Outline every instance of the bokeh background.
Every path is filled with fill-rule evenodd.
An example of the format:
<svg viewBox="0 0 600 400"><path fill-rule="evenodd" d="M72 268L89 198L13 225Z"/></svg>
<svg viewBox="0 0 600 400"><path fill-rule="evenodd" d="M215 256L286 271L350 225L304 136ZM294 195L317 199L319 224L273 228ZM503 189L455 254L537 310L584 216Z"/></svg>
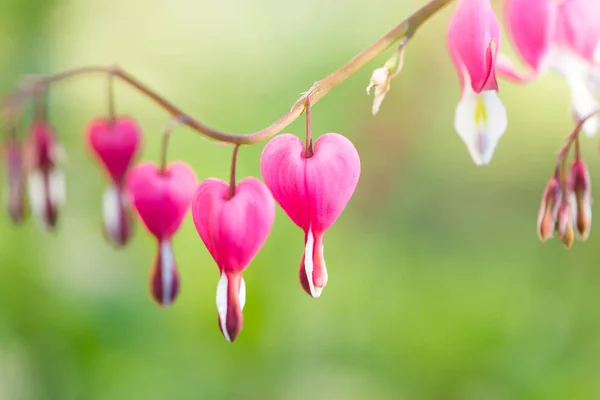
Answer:
<svg viewBox="0 0 600 400"><path fill-rule="evenodd" d="M330 281L321 299L313 300L301 290L296 274L303 247L303 233L278 209L275 226L267 243L245 273L248 290L244 330L234 345L226 342L219 333L214 297L219 274L188 218L174 242L183 287L174 308L159 309L146 292L156 245L139 225L133 243L123 251L116 251L103 241L100 224L102 177L83 145L83 130L90 119L106 112L105 80L98 76L76 79L51 90L51 117L68 152L68 207L62 212L57 232L44 234L32 220L15 229L4 216L0 220L0 400L43 399L283 399L382 399L431 400L600 399L600 235L594 229L589 240L566 252L557 240L542 245L536 237L535 226L541 192L554 167L555 153L571 127L568 87L554 74L525 87L501 82L501 95L509 112L509 127L490 166L476 168L453 128L453 113L459 97L458 81L445 47L445 31L452 6L423 27L407 49L405 68L375 119L370 113L371 100L364 92L372 70L387 60L388 52L332 92L313 109L315 133L339 132L352 139L362 156L362 175L355 196L325 239ZM1 0L0 5L0 88L7 93L27 73L50 73L76 66L117 63L206 124L235 133L261 129L285 112L312 83L334 70L417 8L424 0L300 0ZM227 177L231 148L211 145L187 128L176 129L169 158L187 160L201 177ZM126 86L117 86L118 111L136 116L145 131L144 159L158 160L161 130L169 116ZM259 175L260 144L241 150L238 175ZM594 181L600 164L595 140L584 140L584 153ZM302 136L305 127L300 119L287 130ZM506 40L502 49L514 55Z"/></svg>

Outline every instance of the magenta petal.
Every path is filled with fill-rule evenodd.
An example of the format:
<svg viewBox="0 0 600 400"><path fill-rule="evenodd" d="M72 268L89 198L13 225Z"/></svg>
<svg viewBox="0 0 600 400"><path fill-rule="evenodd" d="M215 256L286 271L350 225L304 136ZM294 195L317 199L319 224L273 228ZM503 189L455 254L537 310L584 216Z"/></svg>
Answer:
<svg viewBox="0 0 600 400"><path fill-rule="evenodd" d="M469 83L464 77L467 75L474 92L478 93L484 90L497 90L494 67L500 43L500 28L489 0L461 0L450 22L447 34L447 41L449 50L463 86Z"/></svg>
<svg viewBox="0 0 600 400"><path fill-rule="evenodd" d="M514 43L516 51L529 67L536 71L541 68L541 64L545 57L554 38L554 33L556 29L556 1L552 0L506 0L504 10L505 20L507 27L507 33Z"/></svg>
<svg viewBox="0 0 600 400"><path fill-rule="evenodd" d="M306 175L305 179L308 208L310 215L310 225L314 232L318 233L326 230L337 220L353 194L360 176L360 158L353 144L344 136L334 133L328 133L319 137L314 144L314 153L312 157L306 160Z"/></svg>
<svg viewBox="0 0 600 400"><path fill-rule="evenodd" d="M178 230L190 205L197 181L194 171L186 164L181 162L174 162L167 167L165 174L161 173L156 166L150 163L143 163L137 166L130 171L127 178L127 190L134 206L148 230L159 239L168 239Z"/></svg>
<svg viewBox="0 0 600 400"><path fill-rule="evenodd" d="M151 274L150 288L153 297L160 306L171 306L178 294L180 285L179 280L179 275L177 269L173 252L172 245L169 241L161 241L159 244L158 254L153 268Z"/></svg>
<svg viewBox="0 0 600 400"><path fill-rule="evenodd" d="M271 191L274 198L296 225L307 231L310 224L309 210L307 206L307 196L305 180L306 167L304 153L304 144L299 138L291 134L282 134L273 138L265 147L261 156L261 173L265 182Z"/></svg>
<svg viewBox="0 0 600 400"><path fill-rule="evenodd" d="M96 155L114 182L119 183L123 180L139 146L141 141L141 137L140 130L135 121L126 117L121 117L112 121L109 119L95 119L89 126L87 130L87 137L90 148Z"/></svg>
<svg viewBox="0 0 600 400"><path fill-rule="evenodd" d="M229 185L224 181L212 178L202 181L196 190L192 204L192 214L197 231L208 250L220 269L227 271L241 271L250 263L265 241L271 229L275 214L275 205L272 197L266 186L259 179L248 177L237 183L234 196L229 198Z"/></svg>

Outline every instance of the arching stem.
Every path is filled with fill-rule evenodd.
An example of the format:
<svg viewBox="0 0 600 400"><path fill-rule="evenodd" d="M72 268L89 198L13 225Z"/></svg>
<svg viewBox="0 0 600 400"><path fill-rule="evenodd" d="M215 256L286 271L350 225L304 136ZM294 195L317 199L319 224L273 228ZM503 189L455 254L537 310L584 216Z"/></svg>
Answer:
<svg viewBox="0 0 600 400"><path fill-rule="evenodd" d="M284 129L299 117L305 111L305 101L307 94L311 94L311 101L313 105L335 88L395 43L401 40L405 42L414 35L417 29L445 6L449 4L454 0L431 0L422 7L364 50L358 54L341 67L321 80L313 84L309 91L298 100L290 110L277 120L263 129L247 134L233 134L216 130L194 119L153 90L120 68L96 66L80 68L40 78L39 81L49 85L76 76L94 73L110 74L128 84L152 100L184 124L204 135L218 141L227 142L235 144L252 144L267 140ZM30 91L24 88L4 98L2 102L4 106L15 105L31 95Z"/></svg>

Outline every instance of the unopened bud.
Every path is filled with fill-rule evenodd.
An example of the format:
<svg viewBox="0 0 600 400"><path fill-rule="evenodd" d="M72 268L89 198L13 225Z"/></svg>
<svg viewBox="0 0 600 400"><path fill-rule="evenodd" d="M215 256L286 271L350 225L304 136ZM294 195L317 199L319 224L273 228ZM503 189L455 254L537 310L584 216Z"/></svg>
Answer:
<svg viewBox="0 0 600 400"><path fill-rule="evenodd" d="M553 177L548 182L543 194L538 216L537 228L539 237L542 242L544 242L552 237L556 222L561 201L561 185L557 177Z"/></svg>
<svg viewBox="0 0 600 400"><path fill-rule="evenodd" d="M572 215L568 203L562 202L559 209L558 214L557 223L557 227L561 240L568 250L572 245L574 240L574 233L572 221Z"/></svg>
<svg viewBox="0 0 600 400"><path fill-rule="evenodd" d="M592 215L591 208L592 199L591 198L591 182L588 170L584 162L580 160L575 160L571 167L567 182L568 186L569 200L569 205L573 215L572 217L576 227L578 239L585 240L588 238L590 232Z"/></svg>
<svg viewBox="0 0 600 400"><path fill-rule="evenodd" d="M382 67L374 70L371 77L369 86L367 88L367 94L370 94L371 88L375 87L372 110L373 115L377 114L384 98L391 88L391 73L389 67Z"/></svg>
<svg viewBox="0 0 600 400"><path fill-rule="evenodd" d="M24 182L24 172L23 157L20 142L16 139L6 139L3 150L4 156L5 182L5 201L8 213L14 224L16 224L22 221L25 215Z"/></svg>

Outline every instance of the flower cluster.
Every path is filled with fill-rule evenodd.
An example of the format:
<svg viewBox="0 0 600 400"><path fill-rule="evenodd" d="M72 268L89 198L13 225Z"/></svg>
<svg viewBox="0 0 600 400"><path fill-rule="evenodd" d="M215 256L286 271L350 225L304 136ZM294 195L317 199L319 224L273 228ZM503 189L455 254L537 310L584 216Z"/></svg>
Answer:
<svg viewBox="0 0 600 400"><path fill-rule="evenodd" d="M219 269L220 279L217 286L216 301L220 331L228 341L234 341L242 329L246 287L242 274L266 241L275 220L275 202L279 203L291 220L304 231L305 244L300 265L300 284L311 297L319 297L327 282L327 272L323 253L325 232L341 214L356 188L360 172L360 161L356 149L348 139L336 133L327 133L318 138L313 147L309 106L307 101L307 139L306 146L296 135L284 134L276 137L267 144L261 158L261 170L265 183L255 177L248 177L236 182L235 175L238 146L234 149L230 183L213 177L199 182L193 169L182 161L166 163L168 140L173 124L168 124L163 135L161 164L135 161L142 143L142 132L133 118L113 115L95 119L87 126L85 138L90 152L106 176L107 186L103 196L102 218L105 237L114 247L122 247L131 240L133 228L132 211L136 214L147 230L156 239L157 253L150 275L150 293L159 306L172 306L179 292L180 280L172 240L190 210L198 235ZM44 114L33 122L28 137L23 142L13 131L4 144L7 181L7 209L14 222L21 222L26 209L22 180L26 175L29 194L29 204L38 220L47 229L55 228L58 220L59 206L64 203L65 189L63 174L59 168L60 146Z"/></svg>
<svg viewBox="0 0 600 400"><path fill-rule="evenodd" d="M7 127L3 149L6 184L6 206L13 223L22 222L27 211L26 192L30 210L44 229L51 230L57 225L60 208L65 204L65 179L61 169L64 153L47 116L45 95L51 83L81 74L103 72L109 78L108 117L94 119L86 129L86 145L104 173L107 184L103 197L102 216L104 235L114 247L123 247L132 239L135 214L156 241L156 256L150 275L150 293L159 306L170 306L175 302L180 288L180 278L172 242L190 209L197 233L219 270L216 298L219 328L227 341L234 341L242 329L247 287L242 275L266 241L274 223L276 202L305 235L298 274L301 287L313 298L319 298L328 281L324 252L324 236L339 217L355 191L360 175L360 159L354 144L338 133L325 133L313 142L311 126L311 106L393 43L399 42L397 50L384 65L373 72L367 92L374 91L373 114L378 112L385 96L391 89L391 80L401 72L407 43L419 26L451 0L430 0L425 6L332 74L317 82L276 122L253 134L235 135L213 129L185 114L171 103L119 68L89 67L72 70L44 78L7 96L1 107ZM600 85L600 0L505 0L505 20L508 34L528 70L521 74L501 52L501 28L489 0L459 0L447 30L447 46L460 82L461 98L455 110L454 127L477 166L490 163L497 145L507 128L507 111L500 99L497 75L519 83L528 83L549 69L563 75L571 90L576 127L559 153L555 170L544 191L537 224L540 240L547 241L556 231L567 248L575 239L586 240L591 228L591 185L588 170L580 155L579 132L594 135L600 125L600 110L596 99ZM168 138L175 124L183 124L210 138L234 145L229 182L208 177L199 183L193 168L181 161L167 163ZM144 135L132 117L116 116L112 86L115 77L128 84L169 112L173 118L164 130L160 163L137 162ZM236 182L236 161L240 146L258 143L268 139L260 160L261 180L250 176ZM16 128L25 101L35 99L36 112L26 137L20 138ZM291 134L275 135L304 113L306 117L306 141ZM568 161L572 147L575 153L570 167Z"/></svg>

